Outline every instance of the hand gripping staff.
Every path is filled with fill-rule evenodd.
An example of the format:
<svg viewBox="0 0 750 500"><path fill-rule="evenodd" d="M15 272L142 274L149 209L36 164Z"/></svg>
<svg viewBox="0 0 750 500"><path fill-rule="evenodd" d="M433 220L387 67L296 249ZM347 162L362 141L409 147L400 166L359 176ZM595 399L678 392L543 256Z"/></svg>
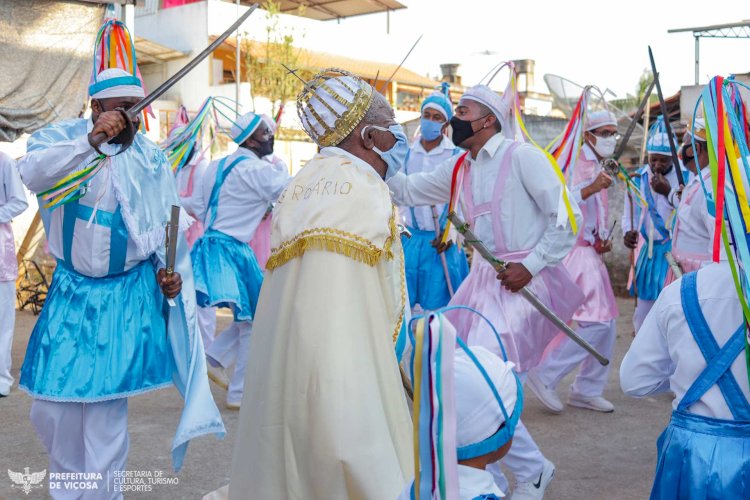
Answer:
<svg viewBox="0 0 750 500"><path fill-rule="evenodd" d="M592 355L601 365L605 366L609 364L609 360L598 352L587 342L582 338L551 310L531 291L524 286L518 293L526 300L546 318L554 324L565 334L581 347ZM451 211L448 215L448 217L457 229L465 238L465 243L473 248L488 262L499 272L503 271L506 267L506 263L496 258L489 250L482 241L477 238L467 223L462 220L455 212Z"/></svg>

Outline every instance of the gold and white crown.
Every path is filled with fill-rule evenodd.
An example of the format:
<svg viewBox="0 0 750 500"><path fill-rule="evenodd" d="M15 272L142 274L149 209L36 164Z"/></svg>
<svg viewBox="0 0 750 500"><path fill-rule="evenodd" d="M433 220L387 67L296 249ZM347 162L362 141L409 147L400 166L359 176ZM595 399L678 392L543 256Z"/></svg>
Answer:
<svg viewBox="0 0 750 500"><path fill-rule="evenodd" d="M362 119L369 108L373 98L373 89L368 83L356 76L344 70L335 68L328 68L312 77L297 97L297 112L303 127L308 135L321 147L334 146L338 144L352 132Z"/></svg>

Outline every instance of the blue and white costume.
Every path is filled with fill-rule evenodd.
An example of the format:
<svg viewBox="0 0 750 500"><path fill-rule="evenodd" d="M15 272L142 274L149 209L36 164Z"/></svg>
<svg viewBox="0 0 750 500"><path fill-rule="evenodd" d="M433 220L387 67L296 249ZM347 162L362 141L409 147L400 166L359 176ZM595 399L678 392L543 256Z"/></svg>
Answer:
<svg viewBox="0 0 750 500"><path fill-rule="evenodd" d="M205 233L195 244L192 251L198 305L202 307L224 307L232 309L234 322L226 331L220 334L208 349L209 363L217 363L224 367L237 363L228 387L227 404L235 408L241 403L252 322L263 279L263 273L249 244L269 205L275 201L291 179L287 172L271 168L251 150L240 146L236 152L210 164L204 176L203 193L207 201L205 213L199 215L203 220ZM240 118L231 133L238 144L243 144L259 126L262 119L260 115L249 113Z"/></svg>
<svg viewBox="0 0 750 500"><path fill-rule="evenodd" d="M173 445L174 467L180 468L188 440L210 432L223 436L224 427L209 390L202 343L196 328L192 271L184 237L179 240L176 268L184 283L175 307L168 307L155 278L157 269L165 267L164 224L169 221L170 205L179 203L172 175L162 151L142 135L137 134L130 149L106 160L106 166L83 187L84 196L45 214L49 251L58 261L45 305L30 338L21 374L20 386L35 399L30 416L50 455L50 472L101 472L106 479L108 472L124 469L128 446L127 423L127 397L175 384L185 398L185 406ZM52 188L59 180L89 164L97 156L86 138L93 126L90 119L77 119L53 124L31 135L27 155L17 163L22 179L31 191L39 193ZM116 152L117 147L106 144L101 146L108 155Z"/></svg>
<svg viewBox="0 0 750 500"><path fill-rule="evenodd" d="M440 255L431 244L436 238L434 213L437 217L441 235L447 220L447 204L439 204L434 206L424 206L400 207L400 214L404 223L411 231L411 238L402 237L405 257L405 267L407 286L412 309L418 303L423 310L434 310L446 306L451 297ZM423 145L423 140L436 140L440 136L440 129L445 122L440 123L422 117L421 123L422 134L413 144L407 154L404 169L406 175L432 171L436 166L463 152L444 136L438 145L428 152ZM468 264L464 251L454 244L444 253L453 291L457 290L460 285L468 274ZM437 110L448 120L453 116L452 105L446 96L438 91L427 97L422 105L422 110L429 108Z"/></svg>
<svg viewBox="0 0 750 500"><path fill-rule="evenodd" d="M657 442L658 454L652 499L703 498L747 498L750 485L750 391L744 352L746 330L740 304L732 280L729 264L725 260L689 274L665 288L644 322L621 366L621 385L626 394L639 397L670 390L675 393L672 417L669 425Z"/></svg>
<svg viewBox="0 0 750 500"><path fill-rule="evenodd" d="M671 196L666 196L653 191L650 184L654 174L647 163L638 171L638 175L633 180L641 195L648 205L647 210L636 204L633 208L633 223L631 223L631 203L629 197L625 197L623 215L621 220L623 233L636 229L639 233L635 271L629 291L632 296L637 292L638 300L633 321L634 329L637 333L641 324L664 286L669 266L665 256L671 249L670 221L675 207L670 201ZM650 129L647 144L648 154L671 155L669 141L660 117L659 121ZM665 176L671 187L670 195L680 186L674 167Z"/></svg>

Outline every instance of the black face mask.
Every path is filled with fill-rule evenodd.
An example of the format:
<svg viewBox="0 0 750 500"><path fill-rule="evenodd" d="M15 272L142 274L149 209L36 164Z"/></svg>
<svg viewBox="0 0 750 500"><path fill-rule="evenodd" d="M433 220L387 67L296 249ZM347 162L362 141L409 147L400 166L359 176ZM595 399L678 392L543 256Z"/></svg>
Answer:
<svg viewBox="0 0 750 500"><path fill-rule="evenodd" d="M455 116L451 118L450 123L452 130L452 134L451 138L453 143L457 146L461 146L461 144L476 134L472 126L473 122L486 118L488 114L475 120L462 120Z"/></svg>
<svg viewBox="0 0 750 500"><path fill-rule="evenodd" d="M255 141L258 145L254 150L260 157L264 157L273 153L274 149L274 137L272 136L269 140L265 141Z"/></svg>

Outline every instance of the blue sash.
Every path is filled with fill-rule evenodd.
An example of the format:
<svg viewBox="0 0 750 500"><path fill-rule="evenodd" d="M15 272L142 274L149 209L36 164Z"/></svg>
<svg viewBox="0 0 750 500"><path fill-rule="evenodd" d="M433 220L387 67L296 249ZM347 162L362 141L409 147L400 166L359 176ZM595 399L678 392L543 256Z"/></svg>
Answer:
<svg viewBox="0 0 750 500"><path fill-rule="evenodd" d="M128 234L122 215L119 203L114 213L104 211L98 209L91 223L110 228L110 257L108 275L121 274L125 269ZM75 226L77 218L86 221L91 219L94 208L80 204L78 199L63 206L63 260L72 270L73 266L72 250Z"/></svg>
<svg viewBox="0 0 750 500"><path fill-rule="evenodd" d="M217 166L215 181L208 203L207 216L210 211L210 213L207 224L204 219L205 230L211 228L214 222L216 217L219 199L219 195L224 182L234 167L242 161L249 159L247 156L240 155L232 161L232 163L225 167L224 167L229 157L224 157Z"/></svg>
<svg viewBox="0 0 750 500"><path fill-rule="evenodd" d="M718 385L725 400L735 420L750 420L750 405L741 390L739 385L731 372L731 366L738 356L743 352L745 345L745 324L740 326L722 348L720 348L709 328L699 304L696 283L698 274L694 272L684 275L681 286L682 306L691 332L706 361L707 366L688 389L677 408L678 411L687 411L689 407L701 398L714 384Z"/></svg>

